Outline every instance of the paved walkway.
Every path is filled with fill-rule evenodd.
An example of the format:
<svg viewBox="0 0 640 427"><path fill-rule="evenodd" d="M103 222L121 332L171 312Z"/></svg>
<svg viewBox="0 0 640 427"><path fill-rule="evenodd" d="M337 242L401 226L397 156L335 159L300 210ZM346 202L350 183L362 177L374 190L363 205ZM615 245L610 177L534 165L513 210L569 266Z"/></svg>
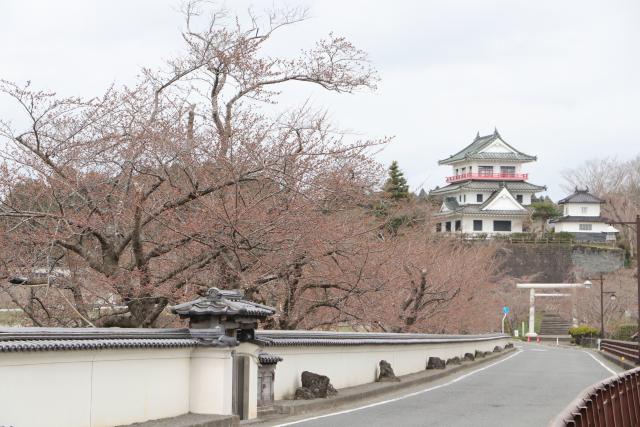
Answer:
<svg viewBox="0 0 640 427"><path fill-rule="evenodd" d="M579 349L523 344L516 352L495 362L417 389L406 390L385 400L368 402L352 408L341 408L338 412L306 415L288 419L272 425L310 427L348 426L353 427L398 426L440 426L451 427L474 426L544 426L587 386L610 376L621 369L587 352Z"/></svg>

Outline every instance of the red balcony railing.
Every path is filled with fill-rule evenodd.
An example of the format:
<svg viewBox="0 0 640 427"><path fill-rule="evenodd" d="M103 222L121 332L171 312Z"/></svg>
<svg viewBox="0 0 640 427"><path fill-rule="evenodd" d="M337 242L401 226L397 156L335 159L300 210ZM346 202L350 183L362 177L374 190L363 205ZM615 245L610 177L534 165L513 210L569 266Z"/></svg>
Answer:
<svg viewBox="0 0 640 427"><path fill-rule="evenodd" d="M480 180L492 180L513 181L517 181L528 180L528 174L508 173L466 173L464 174L456 175L447 177L446 180L447 183L452 183L460 181L475 179Z"/></svg>

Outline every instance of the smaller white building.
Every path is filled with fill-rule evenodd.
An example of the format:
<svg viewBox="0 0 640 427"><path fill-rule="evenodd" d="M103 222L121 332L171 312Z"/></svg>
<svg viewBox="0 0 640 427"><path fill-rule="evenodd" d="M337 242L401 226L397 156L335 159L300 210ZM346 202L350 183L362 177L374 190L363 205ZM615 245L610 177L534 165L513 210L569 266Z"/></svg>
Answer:
<svg viewBox="0 0 640 427"><path fill-rule="evenodd" d="M567 232L575 234L577 240L596 242L615 241L618 230L608 224L608 220L601 216L601 206L605 201L589 193L588 188L584 190L579 190L576 188L573 194L557 202L562 210L563 217L550 220L551 227L557 232Z"/></svg>

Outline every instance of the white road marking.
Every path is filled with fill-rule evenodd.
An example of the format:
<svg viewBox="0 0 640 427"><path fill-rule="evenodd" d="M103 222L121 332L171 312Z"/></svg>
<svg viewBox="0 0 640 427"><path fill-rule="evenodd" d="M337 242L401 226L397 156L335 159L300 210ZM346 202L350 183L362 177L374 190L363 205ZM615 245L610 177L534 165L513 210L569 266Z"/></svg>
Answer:
<svg viewBox="0 0 640 427"><path fill-rule="evenodd" d="M549 350L543 349L528 349L528 351L541 352L546 352Z"/></svg>
<svg viewBox="0 0 640 427"><path fill-rule="evenodd" d="M612 374L614 375L618 375L618 373L607 366L601 361L594 356L594 355L587 351L585 351L583 350L582 352L586 353L604 368Z"/></svg>
<svg viewBox="0 0 640 427"><path fill-rule="evenodd" d="M515 353L501 360L458 377L446 383L435 386L395 398L362 406L355 408L332 413L308 418L304 419L276 425L275 427L284 427L333 416L350 413L394 402L411 397L412 397L435 390L452 385L477 373L488 369L504 362L522 353L522 350L517 350Z"/></svg>

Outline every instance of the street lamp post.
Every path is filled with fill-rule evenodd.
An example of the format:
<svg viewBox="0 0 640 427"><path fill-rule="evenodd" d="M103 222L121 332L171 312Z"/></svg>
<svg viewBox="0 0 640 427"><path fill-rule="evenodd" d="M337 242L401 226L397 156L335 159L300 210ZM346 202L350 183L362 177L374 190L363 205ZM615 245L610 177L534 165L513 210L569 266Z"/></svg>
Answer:
<svg viewBox="0 0 640 427"><path fill-rule="evenodd" d="M616 298L615 292L611 291L605 292L603 288L604 279L603 278L603 273L600 273L600 321L601 325L600 332L600 337L604 339L605 338L604 315L604 295L610 295L611 300L615 300Z"/></svg>
<svg viewBox="0 0 640 427"><path fill-rule="evenodd" d="M638 321L638 327L637 336L640 337L640 255L638 251L640 243L640 214L637 214L634 222L626 222L622 221L618 222L610 222L609 225L627 225L625 226L635 225L636 237L636 252L637 274L636 272L637 280L637 291ZM638 349L638 358L637 363L640 363L640 342L639 340Z"/></svg>

